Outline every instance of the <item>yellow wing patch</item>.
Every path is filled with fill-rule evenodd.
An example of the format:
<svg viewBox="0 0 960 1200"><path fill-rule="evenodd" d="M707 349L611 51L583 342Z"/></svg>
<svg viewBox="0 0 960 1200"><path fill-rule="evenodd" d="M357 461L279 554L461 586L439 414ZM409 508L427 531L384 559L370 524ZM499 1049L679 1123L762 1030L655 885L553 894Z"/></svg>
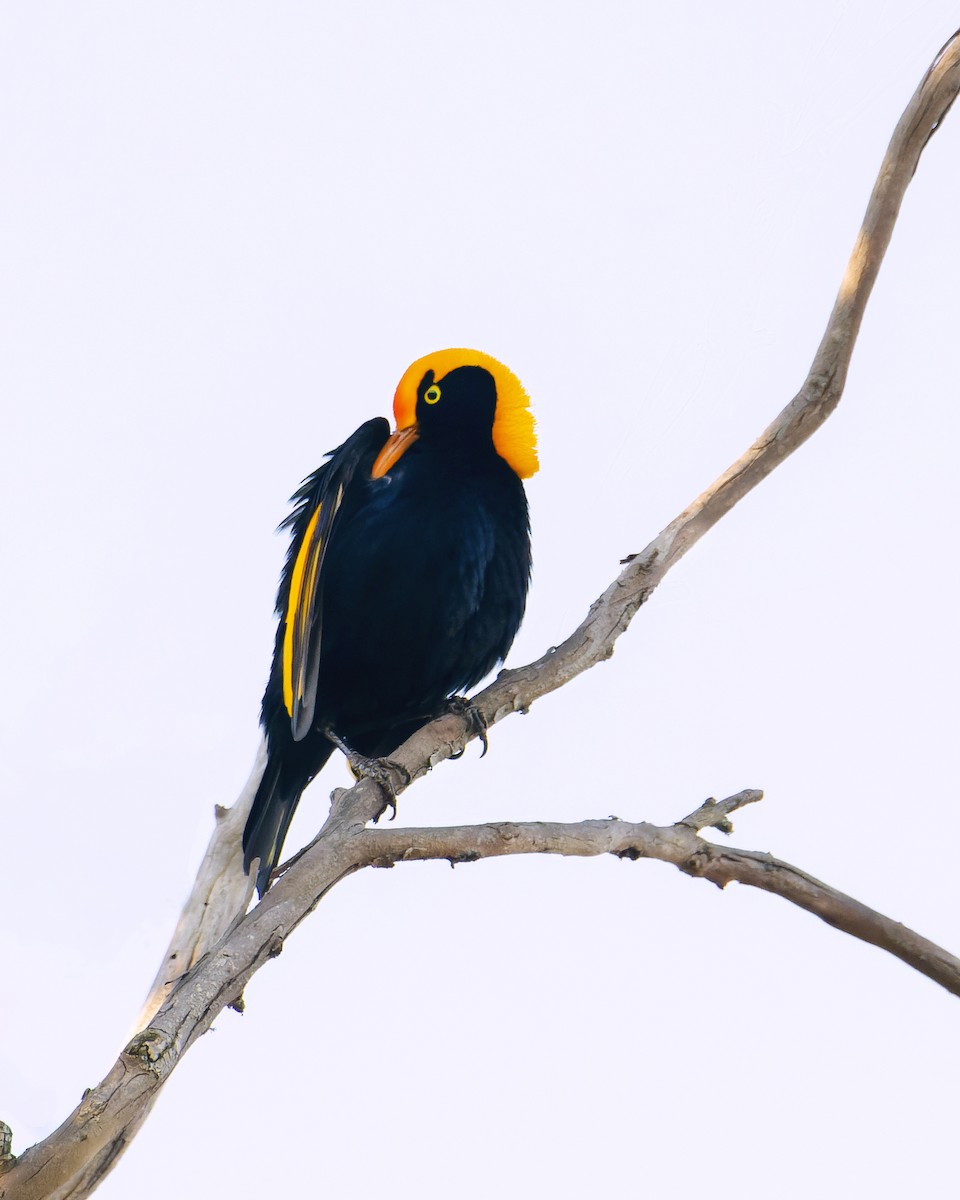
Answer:
<svg viewBox="0 0 960 1200"><path fill-rule="evenodd" d="M285 619L282 659L283 692L284 704L292 722L294 740L303 739L312 724L316 699L321 631L320 612L318 599L321 573L331 528L344 496L344 483L339 483L334 501L318 504L307 526L294 563Z"/></svg>
<svg viewBox="0 0 960 1200"><path fill-rule="evenodd" d="M294 562L285 617L282 653L282 676L284 705L291 719L293 738L297 742L307 735L312 727L318 687L322 629L320 592L323 566L333 523L343 501L344 485L340 482L334 499L327 498L317 506L308 523Z"/></svg>
<svg viewBox="0 0 960 1200"><path fill-rule="evenodd" d="M286 614L282 657L283 691L284 703L289 716L293 717L294 697L300 703L304 697L307 656L305 652L309 631L309 618L323 539L315 536L322 506L318 506L307 527L294 564Z"/></svg>

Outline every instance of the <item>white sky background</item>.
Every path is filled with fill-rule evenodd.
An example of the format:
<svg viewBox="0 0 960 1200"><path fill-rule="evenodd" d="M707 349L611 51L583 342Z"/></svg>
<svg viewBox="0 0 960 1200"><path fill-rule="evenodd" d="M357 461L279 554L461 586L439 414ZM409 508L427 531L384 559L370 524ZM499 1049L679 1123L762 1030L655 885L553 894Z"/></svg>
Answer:
<svg viewBox="0 0 960 1200"><path fill-rule="evenodd" d="M0 6L0 543L5 572L0 619L3 981L0 993L0 1109L20 1150L58 1125L119 1052L159 959L209 833L213 803L231 803L249 771L273 634L272 602L285 544L273 532L298 481L365 418L389 411L395 382L413 358L444 345L477 345L510 363L535 397L543 470L530 486L536 567L527 618L509 662L520 665L567 635L618 568L742 451L799 387L820 337L886 143L926 66L959 21L952 0L697 4L28 3ZM733 886L723 893L659 864L514 858L458 868L435 863L361 874L340 885L247 989L247 1015L224 1014L177 1070L144 1130L100 1193L105 1198L267 1194L438 1198L536 1195L805 1196L940 1194L955 1178L958 1001L887 955L843 936L779 899ZM413 824L607 816L671 822L709 796L760 786L768 799L738 816L733 844L773 851L954 950L960 949L960 885L951 842L957 790L957 274L960 267L960 112L927 147L867 314L842 406L821 431L675 568L605 665L493 731L489 756L445 765L401 799L400 821ZM288 850L315 832L346 769L338 761L304 797Z"/></svg>

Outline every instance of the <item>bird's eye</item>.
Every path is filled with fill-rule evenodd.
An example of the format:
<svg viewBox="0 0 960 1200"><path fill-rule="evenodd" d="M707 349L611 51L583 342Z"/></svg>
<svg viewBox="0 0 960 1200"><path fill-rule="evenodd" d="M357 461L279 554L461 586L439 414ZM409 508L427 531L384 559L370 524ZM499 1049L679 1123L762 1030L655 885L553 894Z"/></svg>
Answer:
<svg viewBox="0 0 960 1200"><path fill-rule="evenodd" d="M441 389L435 384L428 388L424 394L424 398L425 402L432 405L437 403L441 397Z"/></svg>

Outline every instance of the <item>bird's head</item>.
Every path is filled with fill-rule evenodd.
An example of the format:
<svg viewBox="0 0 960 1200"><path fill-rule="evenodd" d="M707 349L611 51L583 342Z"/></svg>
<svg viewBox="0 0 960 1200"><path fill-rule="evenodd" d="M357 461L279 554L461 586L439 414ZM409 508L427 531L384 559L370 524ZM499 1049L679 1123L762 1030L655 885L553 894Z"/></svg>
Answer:
<svg viewBox="0 0 960 1200"><path fill-rule="evenodd" d="M408 368L395 391L394 408L396 428L373 465L372 474L375 479L387 473L417 438L424 437L438 443L492 439L495 450L522 479L533 475L538 469L535 427L528 396L518 378L503 364L483 352L458 348L439 351L417 360Z"/></svg>

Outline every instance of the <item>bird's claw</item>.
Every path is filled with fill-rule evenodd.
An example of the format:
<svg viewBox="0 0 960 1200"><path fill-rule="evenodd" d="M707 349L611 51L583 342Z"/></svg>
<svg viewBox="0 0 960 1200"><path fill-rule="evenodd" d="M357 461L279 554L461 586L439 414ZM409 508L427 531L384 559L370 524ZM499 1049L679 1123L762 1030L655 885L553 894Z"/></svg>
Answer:
<svg viewBox="0 0 960 1200"><path fill-rule="evenodd" d="M352 752L348 756L348 764L351 772L358 781L365 778L369 778L378 785L384 796L384 805L373 819L377 823L388 807L392 810L390 819L395 820L397 813L397 785L394 780L399 777L401 789L409 786L411 781L409 773L403 765L389 758L367 758Z"/></svg>
<svg viewBox="0 0 960 1200"><path fill-rule="evenodd" d="M410 774L402 764L390 758L371 758L361 755L348 746L330 727L323 729L325 736L346 756L350 771L357 781L368 778L377 784L384 796L384 805L374 818L375 824L389 807L392 811L390 820L395 819L397 814L397 779L401 790L411 783Z"/></svg>
<svg viewBox="0 0 960 1200"><path fill-rule="evenodd" d="M467 697L459 696L452 696L447 701L448 711L464 718L468 725L469 730L480 740L482 747L481 758L485 755L488 749L487 726L486 720L476 703ZM458 759L465 753L465 747L450 757Z"/></svg>
<svg viewBox="0 0 960 1200"><path fill-rule="evenodd" d="M394 780L398 778L401 790L409 785L411 781L409 773L403 765L396 761L388 758L368 758L350 751L347 756L350 771L358 781L367 777L376 783L383 793L384 803L380 810L373 819L376 824L387 809L392 809L390 819L395 820L397 813L397 784Z"/></svg>

